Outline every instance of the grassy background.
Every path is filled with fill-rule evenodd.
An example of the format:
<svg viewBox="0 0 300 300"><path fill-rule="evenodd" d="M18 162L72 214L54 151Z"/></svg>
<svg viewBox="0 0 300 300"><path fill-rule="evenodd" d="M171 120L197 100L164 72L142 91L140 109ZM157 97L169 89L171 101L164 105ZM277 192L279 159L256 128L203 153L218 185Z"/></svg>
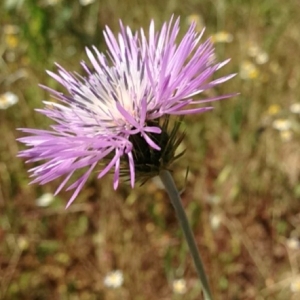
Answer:
<svg viewBox="0 0 300 300"><path fill-rule="evenodd" d="M92 177L69 210L63 209L71 194L62 192L49 207L38 207L35 200L45 193L54 192L60 181L43 186L29 185L28 166L16 156L22 146L14 140L22 135L15 128L24 127L46 128L50 123L42 116L34 112L34 108L42 108L42 99L49 99L49 95L38 87L39 83L56 88L61 88L45 74L45 69L55 70L54 61L68 69L80 71L79 61L86 58L84 46L95 45L105 52L102 33L106 23L117 33L119 19L133 28L146 27L153 18L158 27L173 14L181 16L182 34L187 28L189 19L196 14L206 26L206 37L224 30L233 35L232 43L216 43L218 59L232 58L231 63L219 74L237 72L238 76L212 93L241 92L240 96L214 104L215 110L204 115L187 117L184 122L188 133L183 146L187 148L187 154L174 166L176 183L183 188L186 166L190 168L188 180L182 199L192 225L216 299L298 299L300 287L298 262L300 249L290 246L292 237L296 242L300 235L300 185L299 181L300 165L299 142L300 115L292 114L289 109L290 105L299 102L300 86L300 0L255 0L251 1L233 0L171 1L101 0L83 7L78 1L59 0L51 6L46 0L4 0L0 12L1 39L0 52L0 93L11 91L18 95L19 101L16 105L0 112L0 296L4 299L154 299L200 299L200 289L194 268L168 198L155 181L133 190L123 183L117 192L113 191L111 175L99 181ZM103 283L104 276L113 269L120 269L124 275L124 286L115 290L107 288ZM269 55L269 61L259 65L248 53L256 44ZM271 126L277 118L287 119L293 124L290 133L281 133ZM183 296L172 292L172 280L176 278L185 278L188 290ZM253 69L248 78L240 76L247 62ZM9 33L6 25L19 25L19 33Z"/></svg>

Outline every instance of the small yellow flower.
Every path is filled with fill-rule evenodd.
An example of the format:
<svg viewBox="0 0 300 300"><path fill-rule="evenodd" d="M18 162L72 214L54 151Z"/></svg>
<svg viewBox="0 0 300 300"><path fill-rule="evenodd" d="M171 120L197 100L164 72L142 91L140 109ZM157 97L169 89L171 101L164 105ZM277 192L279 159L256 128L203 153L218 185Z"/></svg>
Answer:
<svg viewBox="0 0 300 300"><path fill-rule="evenodd" d="M120 270L116 270L107 274L104 279L104 285L108 287L108 288L112 288L115 289L121 287L123 283L124 277L123 279L123 274Z"/></svg>
<svg viewBox="0 0 300 300"><path fill-rule="evenodd" d="M281 111L281 107L277 104L273 104L268 107L267 114L272 116L276 115Z"/></svg>
<svg viewBox="0 0 300 300"><path fill-rule="evenodd" d="M195 24L196 22L196 30L199 31L203 30L203 29L205 26L205 24L202 16L198 14L192 14L188 16L186 20L187 20L188 25L189 25L194 22Z"/></svg>
<svg viewBox="0 0 300 300"><path fill-rule="evenodd" d="M290 130L282 130L284 131L280 131L280 135L281 139L283 142L287 142L291 140L293 136L293 132Z"/></svg>
<svg viewBox="0 0 300 300"><path fill-rule="evenodd" d="M17 239L17 244L20 250L23 251L27 249L28 249L29 245L29 242L27 238L23 236L19 236Z"/></svg>
<svg viewBox="0 0 300 300"><path fill-rule="evenodd" d="M187 291L186 281L183 279L177 279L173 281L172 286L173 292L177 294L185 294Z"/></svg>
<svg viewBox="0 0 300 300"><path fill-rule="evenodd" d="M250 61L248 60L244 60L246 61L243 61L240 67L240 75L242 79L247 80L252 79L256 79L259 75L259 71L255 65Z"/></svg>
<svg viewBox="0 0 300 300"><path fill-rule="evenodd" d="M229 43L233 41L233 36L232 34L225 31L221 31L219 32L218 32L213 35L212 36L212 41L215 43Z"/></svg>
<svg viewBox="0 0 300 300"><path fill-rule="evenodd" d="M290 285L290 288L291 292L297 293L295 292L300 292L300 278L299 276L294 279L292 281Z"/></svg>
<svg viewBox="0 0 300 300"><path fill-rule="evenodd" d="M15 35L10 34L5 36L5 43L7 46L7 47L12 49L17 47L19 43L19 40L17 36Z"/></svg>
<svg viewBox="0 0 300 300"><path fill-rule="evenodd" d="M20 31L20 29L19 27L15 25L7 24L8 25L4 25L2 30L4 35L4 41L7 47L11 49L13 49L17 47L19 43L19 40L18 35Z"/></svg>

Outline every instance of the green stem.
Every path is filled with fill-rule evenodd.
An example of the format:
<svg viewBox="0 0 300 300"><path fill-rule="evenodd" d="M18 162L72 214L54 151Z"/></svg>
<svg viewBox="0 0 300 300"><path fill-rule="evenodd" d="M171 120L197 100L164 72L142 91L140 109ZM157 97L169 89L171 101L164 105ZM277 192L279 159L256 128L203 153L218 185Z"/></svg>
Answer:
<svg viewBox="0 0 300 300"><path fill-rule="evenodd" d="M189 247L200 281L202 285L205 300L212 300L212 298L207 278L205 272L203 264L198 250L195 240L182 204L180 196L170 172L166 170L162 170L159 175L172 203L175 210L182 229Z"/></svg>

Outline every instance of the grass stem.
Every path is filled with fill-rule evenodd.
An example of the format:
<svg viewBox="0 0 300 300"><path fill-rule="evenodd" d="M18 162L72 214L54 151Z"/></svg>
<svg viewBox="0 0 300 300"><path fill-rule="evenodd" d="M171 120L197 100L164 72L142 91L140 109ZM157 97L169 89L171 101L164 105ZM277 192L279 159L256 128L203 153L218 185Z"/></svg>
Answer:
<svg viewBox="0 0 300 300"><path fill-rule="evenodd" d="M169 171L163 169L159 175L166 190L168 194L176 213L178 219L189 247L190 252L194 261L195 266L203 289L204 295L205 300L212 300L212 298L207 278L201 258L196 244L195 239L188 221L186 214L182 205L181 199L178 191L176 187L173 179Z"/></svg>

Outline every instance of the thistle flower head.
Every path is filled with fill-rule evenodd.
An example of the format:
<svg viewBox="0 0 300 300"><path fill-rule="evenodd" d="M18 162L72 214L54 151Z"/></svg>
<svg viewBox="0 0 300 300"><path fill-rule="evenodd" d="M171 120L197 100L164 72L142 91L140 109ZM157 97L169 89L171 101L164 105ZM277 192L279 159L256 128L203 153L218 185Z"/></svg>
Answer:
<svg viewBox="0 0 300 300"><path fill-rule="evenodd" d="M214 62L214 47L210 40L200 43L203 32L199 33L195 30L196 24L192 24L182 39L178 42L179 20L172 19L156 31L152 20L147 35L142 29L134 33L120 22L120 32L116 37L108 27L103 31L108 50L106 54L100 52L94 47L86 50L90 63L81 62L84 75L69 72L59 65L57 74L48 71L48 74L64 87L66 92L62 93L44 86L58 101L54 102L44 101L46 108L37 110L56 122L50 130L20 129L29 135L18 140L30 147L20 152L19 156L28 157L28 162L44 161L40 165L29 170L35 178L33 182L44 184L62 176L66 176L55 193L58 193L77 170L85 168L84 174L67 188L76 190L67 205L75 199L90 175L97 166L98 179L114 169L114 189L118 187L120 175L127 175L133 187L136 179L146 180L149 175L156 175L160 169L165 168L176 158L175 151L184 136L178 134L180 118L171 129L168 116L175 115L180 116L205 112L211 109L202 104L229 97L233 95L224 95L213 98L201 98L201 93L229 79L235 75L230 75L213 80L212 77L216 71L226 64L229 60L219 63Z"/></svg>

